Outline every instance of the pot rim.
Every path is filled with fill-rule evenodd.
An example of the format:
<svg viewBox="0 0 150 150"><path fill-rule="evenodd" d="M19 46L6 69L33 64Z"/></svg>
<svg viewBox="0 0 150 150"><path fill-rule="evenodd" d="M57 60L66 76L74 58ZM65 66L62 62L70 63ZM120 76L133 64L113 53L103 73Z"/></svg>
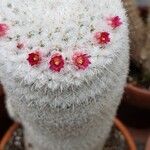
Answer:
<svg viewBox="0 0 150 150"><path fill-rule="evenodd" d="M7 131L5 135L3 137L0 143L0 150L4 150L4 147L7 143L11 137L14 131L20 126L19 123L14 123L14 125L13 123L11 127L10 125L10 127Z"/></svg>
<svg viewBox="0 0 150 150"><path fill-rule="evenodd" d="M127 84L125 87L125 89L128 89L126 88L131 89L139 93L144 95L148 95L150 98L150 90L148 90L145 88L141 88L137 86L132 85L134 84L128 83Z"/></svg>
<svg viewBox="0 0 150 150"><path fill-rule="evenodd" d="M120 130L124 137L128 145L129 149L130 150L137 150L134 139L130 132L124 124L117 118L115 118L114 121L115 126L119 129L117 130Z"/></svg>
<svg viewBox="0 0 150 150"><path fill-rule="evenodd" d="M136 106L140 108L143 108L150 109L150 90L149 90L142 88L136 86L130 83L127 83L125 87L124 99L123 100L129 104Z"/></svg>
<svg viewBox="0 0 150 150"><path fill-rule="evenodd" d="M123 123L117 118L115 118L114 121L115 126L119 129L117 130L120 130L124 137L126 142L127 142L128 146L130 150L137 150L134 140L130 133ZM20 125L19 123L14 123L8 130L4 136L3 137L0 143L0 150L4 150L4 147L7 143L11 137L13 133Z"/></svg>

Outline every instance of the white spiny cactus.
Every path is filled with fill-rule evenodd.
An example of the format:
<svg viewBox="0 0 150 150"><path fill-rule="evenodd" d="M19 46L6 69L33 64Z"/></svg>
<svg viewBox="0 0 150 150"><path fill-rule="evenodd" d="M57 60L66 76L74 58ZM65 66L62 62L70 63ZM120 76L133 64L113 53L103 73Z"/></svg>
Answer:
<svg viewBox="0 0 150 150"><path fill-rule="evenodd" d="M128 40L128 25L126 15L120 0L31 0L1 0L0 5L0 52L1 56L0 61L0 77L7 93L7 107L11 117L21 122L24 128L27 149L42 150L85 150L102 149L111 127L113 123L113 119L120 101L128 70L128 53L129 47ZM28 143L32 143L33 147L28 147Z"/></svg>

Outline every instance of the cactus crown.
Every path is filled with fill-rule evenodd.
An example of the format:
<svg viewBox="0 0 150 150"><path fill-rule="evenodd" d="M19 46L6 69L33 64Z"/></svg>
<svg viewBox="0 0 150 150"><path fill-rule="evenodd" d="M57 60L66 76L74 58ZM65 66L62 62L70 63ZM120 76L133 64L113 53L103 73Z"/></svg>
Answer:
<svg viewBox="0 0 150 150"><path fill-rule="evenodd" d="M1 27L2 27L9 31L0 31L6 33L1 33L1 41L7 54L6 62L11 62L13 65L12 71L15 77L20 79L28 85L35 85L35 88L39 88L45 86L53 90L59 88L64 89L72 85L80 85L89 79L94 75L101 72L101 68L106 67L110 64L121 48L117 43L120 36L120 32L123 28L126 21L122 14L118 12L115 8L113 12L108 9L105 13L101 13L98 7L94 7L94 5L90 8L92 1L84 2L86 1L67 1L66 3L59 0L51 1L44 0L44 1L37 0L38 8L34 5L34 1L26 1L25 3L28 7L24 7L20 1L15 1L7 4L7 9L2 9L2 11L5 16L1 15ZM98 4L98 1L94 2Z"/></svg>

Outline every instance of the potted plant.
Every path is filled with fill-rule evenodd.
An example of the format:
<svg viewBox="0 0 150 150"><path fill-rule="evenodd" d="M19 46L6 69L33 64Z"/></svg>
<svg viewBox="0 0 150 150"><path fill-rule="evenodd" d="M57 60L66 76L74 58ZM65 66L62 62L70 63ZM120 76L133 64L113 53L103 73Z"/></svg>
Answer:
<svg viewBox="0 0 150 150"><path fill-rule="evenodd" d="M138 67L140 65L140 61L139 63L140 58L140 54L144 44L145 40L145 25L141 17L140 16L140 12L137 5L136 0L122 0L125 8L126 8L129 22L129 29L130 45L130 53L131 61L135 63Z"/></svg>
<svg viewBox="0 0 150 150"><path fill-rule="evenodd" d="M121 0L101 1L97 0L93 1L89 0L85 1L77 0L53 0L19 1L3 0L0 4L1 12L0 35L0 51L1 55L0 64L1 70L0 75L2 82L5 87L7 96L7 108L11 117L22 124L24 128L25 142L26 149L30 149L30 143L35 150L78 150L88 150L97 149L102 149L109 134L115 114L121 99L128 71L128 63L129 57L128 52L129 48L128 29L127 18Z"/></svg>
<svg viewBox="0 0 150 150"><path fill-rule="evenodd" d="M149 57L148 50L148 48L145 48L149 46L148 41L149 41L148 36L148 24L147 17L144 18L144 23L143 21L139 14L140 13L133 13L135 12L139 12L138 9L137 5L134 0L130 1L127 0L123 2L125 6L126 4L126 8L129 15L127 16L130 16L129 19L130 24L129 25L130 33L134 33L135 34L130 34L130 39L134 39L135 40L131 40L130 44L133 45L138 48L138 47L134 41L140 41L140 45L141 45L139 49L130 49L130 57L131 55L130 64L130 72L128 78L128 84L126 85L123 100L119 108L118 115L118 116L122 121L130 126L138 128L149 128L150 122L149 116L150 114L150 100L148 86L150 85L148 77L148 73L146 67L146 63ZM143 52L145 53L144 55L146 55L147 59L143 60ZM143 16L147 16L149 15L145 15ZM139 20L138 22L135 20ZM134 53L131 52L134 51ZM131 6L132 3L132 8ZM141 36L140 38L138 37Z"/></svg>
<svg viewBox="0 0 150 150"><path fill-rule="evenodd" d="M129 81L131 83L127 85L125 89L125 100L129 102L131 104L140 107L148 109L150 109L150 73L150 67L149 69L150 63L150 45L149 43L150 39L149 34L150 36L150 23L149 18L147 23L146 30L146 36L145 43L143 43L143 48L142 48L140 53L139 53L140 58L136 61L137 63L134 63L134 65L131 66L131 72L129 77ZM136 64L139 63L141 65L137 66ZM136 50L135 52L137 52Z"/></svg>

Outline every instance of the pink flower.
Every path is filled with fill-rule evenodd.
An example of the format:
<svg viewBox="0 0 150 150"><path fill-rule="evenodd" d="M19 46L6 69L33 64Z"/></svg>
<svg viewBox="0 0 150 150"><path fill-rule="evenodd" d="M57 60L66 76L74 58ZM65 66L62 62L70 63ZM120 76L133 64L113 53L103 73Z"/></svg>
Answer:
<svg viewBox="0 0 150 150"><path fill-rule="evenodd" d="M119 16L114 16L116 17L109 18L108 21L108 25L109 25L114 29L120 26L121 24L122 26L122 24L121 20Z"/></svg>
<svg viewBox="0 0 150 150"><path fill-rule="evenodd" d="M85 70L91 63L89 59L91 57L86 54L81 52L78 53L76 53L74 54L72 60L73 58L73 62L75 66L79 69Z"/></svg>
<svg viewBox="0 0 150 150"><path fill-rule="evenodd" d="M95 38L98 44L108 44L110 41L109 33L107 32L98 32L95 34Z"/></svg>
<svg viewBox="0 0 150 150"><path fill-rule="evenodd" d="M0 23L0 37L1 37L5 36L8 30L8 26L6 24L2 23Z"/></svg>
<svg viewBox="0 0 150 150"><path fill-rule="evenodd" d="M49 67L52 71L56 72L60 72L63 67L64 69L64 60L61 54L57 53L53 55L52 55L51 59L49 63L50 67Z"/></svg>
<svg viewBox="0 0 150 150"><path fill-rule="evenodd" d="M30 65L33 66L38 65L40 63L41 59L40 53L38 52L34 52L29 54L28 53L28 58L27 59Z"/></svg>

